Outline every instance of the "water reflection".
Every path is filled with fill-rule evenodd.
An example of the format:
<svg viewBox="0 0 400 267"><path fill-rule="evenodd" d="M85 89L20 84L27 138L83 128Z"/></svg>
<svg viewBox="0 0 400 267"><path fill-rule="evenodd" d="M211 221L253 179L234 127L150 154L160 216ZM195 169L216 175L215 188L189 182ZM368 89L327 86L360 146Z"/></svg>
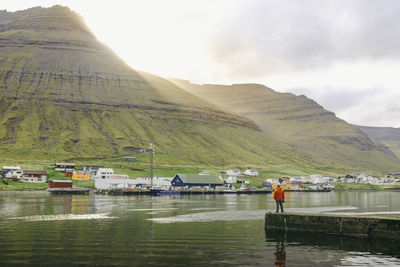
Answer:
<svg viewBox="0 0 400 267"><path fill-rule="evenodd" d="M274 265L277 266L281 267L286 266L286 255L285 246L285 242L283 239L282 241L278 241L276 244L276 250L274 254Z"/></svg>
<svg viewBox="0 0 400 267"><path fill-rule="evenodd" d="M295 265L308 266L329 266L372 265L383 261L383 265L400 265L399 244L329 236L292 233L272 233L264 231L264 214L275 209L275 203L270 195L215 196L201 195L170 197L130 196L104 196L91 194L87 196L49 196L45 194L4 194L0 193L0 266L17 265L40 265L59 266L86 265L143 266L148 265L241 266L291 266ZM333 193L291 193L287 202L288 211L321 213L342 211L355 212L397 212L400 201L400 194L388 192L335 192ZM375 201L366 201L370 197Z"/></svg>
<svg viewBox="0 0 400 267"><path fill-rule="evenodd" d="M317 233L305 233L305 232L277 230L267 229L265 233L267 243L276 242L276 250L275 255L282 256L284 251L286 259L285 245L291 248L298 247L306 247L317 248L321 251L343 251L350 252L351 255L357 252L357 256L361 258L361 255L368 256L367 258L382 258L389 257L391 261L400 264L400 244L398 241L390 240L375 240L359 238L347 237ZM347 254L345 255L346 260L342 260L342 262L349 262L352 257ZM373 265L372 263L367 265Z"/></svg>

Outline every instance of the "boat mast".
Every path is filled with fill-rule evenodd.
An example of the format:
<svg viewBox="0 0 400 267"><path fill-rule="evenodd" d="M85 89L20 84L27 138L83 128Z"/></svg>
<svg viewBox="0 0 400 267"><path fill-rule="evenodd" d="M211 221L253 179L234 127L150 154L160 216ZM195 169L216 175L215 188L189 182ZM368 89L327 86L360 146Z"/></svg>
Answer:
<svg viewBox="0 0 400 267"><path fill-rule="evenodd" d="M150 169L151 183L151 187L153 187L153 162L154 152L154 148L152 143L150 143Z"/></svg>

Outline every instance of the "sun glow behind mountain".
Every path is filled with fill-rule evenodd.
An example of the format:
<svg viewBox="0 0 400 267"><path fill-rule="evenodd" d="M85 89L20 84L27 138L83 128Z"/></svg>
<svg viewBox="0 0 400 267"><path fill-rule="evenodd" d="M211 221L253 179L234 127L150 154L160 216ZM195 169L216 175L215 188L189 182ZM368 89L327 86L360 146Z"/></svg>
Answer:
<svg viewBox="0 0 400 267"><path fill-rule="evenodd" d="M48 7L57 4L64 5L79 13L99 40L115 51L126 63L134 68L167 77L176 77L199 83L219 83L226 84L251 82L264 84L278 91L307 95L349 122L362 125L385 126L400 126L400 109L396 108L400 93L397 88L400 81L398 73L400 69L397 34L400 30L399 22L400 3L393 1L362 1L358 0L338 1L310 0L304 5L303 1L289 0L284 2L261 0L201 0L133 0L95 1L61 0L56 1L2 0L0 8L14 11L36 6Z"/></svg>

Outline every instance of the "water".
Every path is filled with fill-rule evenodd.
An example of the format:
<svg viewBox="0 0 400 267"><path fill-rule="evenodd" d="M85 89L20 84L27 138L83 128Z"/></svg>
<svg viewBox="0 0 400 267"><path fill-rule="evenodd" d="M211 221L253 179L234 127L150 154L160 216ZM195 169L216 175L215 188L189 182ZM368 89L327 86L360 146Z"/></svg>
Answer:
<svg viewBox="0 0 400 267"><path fill-rule="evenodd" d="M90 265L125 266L167 265L182 266L234 265L247 266L323 266L400 266L400 253L397 244L386 243L382 244L369 242L361 239L343 238L333 236L268 232L264 231L264 216L266 212L273 211L274 205L271 195L203 195L163 197L139 196L105 196L99 195L79 196L50 196L45 193L4 193L0 194L0 266L43 265L53 266ZM397 217L400 212L400 192L348 192L314 193L287 193L285 207L287 211L318 213L353 214L375 215Z"/></svg>

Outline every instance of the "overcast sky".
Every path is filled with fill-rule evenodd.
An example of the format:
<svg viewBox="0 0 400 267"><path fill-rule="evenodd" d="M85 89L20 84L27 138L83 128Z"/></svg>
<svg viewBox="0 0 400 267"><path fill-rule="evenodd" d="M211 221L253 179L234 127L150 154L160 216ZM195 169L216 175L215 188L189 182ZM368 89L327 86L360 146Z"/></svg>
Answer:
<svg viewBox="0 0 400 267"><path fill-rule="evenodd" d="M335 112L337 116L351 123L362 125L400 127L400 38L400 1L394 0L203 0L135 0L92 1L72 0L49 1L1 0L0 8L12 11L35 6L51 6L55 4L62 4L81 14L98 39L108 45L133 68L150 72L166 77L177 77L199 83L261 83L277 91L303 94L315 100L328 110Z"/></svg>

